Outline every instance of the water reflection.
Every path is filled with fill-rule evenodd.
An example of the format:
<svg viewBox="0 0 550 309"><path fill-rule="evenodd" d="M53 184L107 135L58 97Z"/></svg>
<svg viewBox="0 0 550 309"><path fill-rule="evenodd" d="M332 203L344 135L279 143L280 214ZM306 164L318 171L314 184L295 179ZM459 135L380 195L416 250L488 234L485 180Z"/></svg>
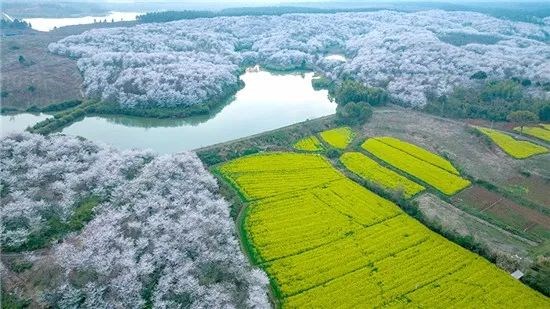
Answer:
<svg viewBox="0 0 550 309"><path fill-rule="evenodd" d="M45 114L20 113L22 114L4 114L0 115L0 121L1 125L0 136L3 137L11 133L19 132L23 132L28 127L49 117L49 115Z"/></svg>
<svg viewBox="0 0 550 309"><path fill-rule="evenodd" d="M40 31L50 31L57 27L57 28L65 26L85 24L90 24L98 22L108 22L131 21L135 20L137 15L142 14L138 12L114 12L114 11L104 16L87 16L81 17L59 18L27 18L23 20L29 22L33 29Z"/></svg>
<svg viewBox="0 0 550 309"><path fill-rule="evenodd" d="M244 137L302 121L328 115L334 113L336 105L329 101L327 90L315 91L310 84L314 73L274 73L261 70L259 71L248 71L240 77L245 83L245 87L237 93L229 103L220 107L220 111L214 115L182 119L154 119L124 116L88 117L64 129L62 133L77 135L96 141L103 142L122 148L149 148L161 153L170 153L187 150Z"/></svg>

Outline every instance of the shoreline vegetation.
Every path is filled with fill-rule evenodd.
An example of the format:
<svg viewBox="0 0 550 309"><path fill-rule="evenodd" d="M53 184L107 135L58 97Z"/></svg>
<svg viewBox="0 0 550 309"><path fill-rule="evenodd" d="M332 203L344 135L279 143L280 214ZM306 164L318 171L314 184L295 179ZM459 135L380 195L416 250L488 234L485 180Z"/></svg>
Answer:
<svg viewBox="0 0 550 309"><path fill-rule="evenodd" d="M98 115L120 115L153 118L179 118L183 119L195 116L213 116L222 108L228 104L237 92L245 87L244 82L239 78L238 86L226 89L223 94L206 102L189 106L173 107L125 108L116 103L90 100L72 100L46 106L41 108L34 106L25 111L34 113L43 112L56 112L53 116L36 124L27 130L32 133L47 134L59 131L75 122L80 120L87 116ZM369 87L348 78L339 84L335 82L326 82L320 85L316 77L312 81L312 87L316 90L326 89L329 93L329 99L334 101L338 105L336 113L341 123L349 123L354 124L366 121L372 113L371 106L380 106L392 101L383 88ZM281 70L283 69L262 68L262 70L275 74L314 72L314 70L303 69ZM14 110L2 110L3 114ZM246 68L242 68L241 72L245 72Z"/></svg>

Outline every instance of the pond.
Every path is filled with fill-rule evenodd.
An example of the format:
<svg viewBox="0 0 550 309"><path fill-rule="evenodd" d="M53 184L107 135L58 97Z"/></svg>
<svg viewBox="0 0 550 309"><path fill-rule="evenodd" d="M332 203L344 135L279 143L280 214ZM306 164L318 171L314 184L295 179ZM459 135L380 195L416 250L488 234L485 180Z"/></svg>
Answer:
<svg viewBox="0 0 550 309"><path fill-rule="evenodd" d="M105 21L109 22L116 21L114 22L123 21L132 21L136 19L136 16L142 14L138 12L117 12L113 11L103 16L87 16L81 17L59 18L27 18L23 21L29 22L33 29L40 31L50 31L57 27L57 28L65 26L84 24L92 24L92 23Z"/></svg>
<svg viewBox="0 0 550 309"><path fill-rule="evenodd" d="M290 73L280 74L259 70L249 71L240 77L245 83L245 87L235 94L234 98L217 113L208 117L197 117L186 119L155 119L126 116L99 116L87 117L64 129L62 133L81 136L94 141L107 143L121 149L148 148L160 153L173 153L185 150L189 150L248 136L310 119L333 114L337 105L330 101L326 90L314 90L310 84L314 73Z"/></svg>
<svg viewBox="0 0 550 309"><path fill-rule="evenodd" d="M31 126L40 121L44 120L50 116L46 114L40 114L23 113L19 114L8 114L6 115L4 114L0 116L1 129L0 134L0 138L10 133L19 132L23 132L27 127Z"/></svg>

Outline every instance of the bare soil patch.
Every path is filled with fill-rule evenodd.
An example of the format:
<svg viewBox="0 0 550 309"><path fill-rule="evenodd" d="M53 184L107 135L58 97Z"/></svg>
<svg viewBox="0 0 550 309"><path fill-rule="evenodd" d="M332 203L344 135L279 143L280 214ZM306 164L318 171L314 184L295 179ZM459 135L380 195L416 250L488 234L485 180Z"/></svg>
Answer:
<svg viewBox="0 0 550 309"><path fill-rule="evenodd" d="M518 204L513 201L479 186L474 186L454 196L453 200L456 204L466 208L472 208L478 211L479 213L484 214L496 219L509 226L524 233L532 234L543 239L550 233L550 217L535 210Z"/></svg>

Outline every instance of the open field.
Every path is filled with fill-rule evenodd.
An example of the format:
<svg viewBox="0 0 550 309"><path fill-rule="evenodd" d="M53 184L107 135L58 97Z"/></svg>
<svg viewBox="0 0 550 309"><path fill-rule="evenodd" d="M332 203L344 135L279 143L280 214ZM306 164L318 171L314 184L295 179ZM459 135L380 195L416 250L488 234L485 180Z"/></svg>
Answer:
<svg viewBox="0 0 550 309"><path fill-rule="evenodd" d="M298 150L309 151L319 151L323 149L323 146L319 139L315 136L310 136L302 139L301 139L294 144L293 147Z"/></svg>
<svg viewBox="0 0 550 309"><path fill-rule="evenodd" d="M548 149L544 147L527 141L517 140L511 136L507 134L494 130L487 128L480 127L476 127L477 131L478 130L487 136L495 143L505 152L514 158L519 159L523 159L539 154L548 153Z"/></svg>
<svg viewBox="0 0 550 309"><path fill-rule="evenodd" d="M345 149L352 140L354 135L352 130L348 127L341 127L339 128L333 129L321 132L320 135L323 140L327 143L333 147L340 149Z"/></svg>
<svg viewBox="0 0 550 309"><path fill-rule="evenodd" d="M371 137L390 135L405 141L413 143L433 152L442 154L452 162L454 166L459 168L462 173L468 175L474 179L493 184L506 191L516 194L515 186L521 188L521 196L536 204L550 206L548 202L547 185L550 178L550 154L537 155L524 160L517 160L509 156L483 136L479 136L467 123L441 118L426 114L396 107L386 109L377 110L370 121L364 125L362 134Z"/></svg>
<svg viewBox="0 0 550 309"><path fill-rule="evenodd" d="M550 157L547 153L522 160L517 160L512 158L466 123L442 118L393 106L376 109L371 120L362 127L354 127L355 138L348 147L349 151L365 152L360 148L365 139L380 136L392 136L414 144L449 159L453 166L477 186L482 186L491 192L529 210L543 211L550 208L549 196L547 192L550 184ZM474 245L473 250L482 254L508 271L521 268L528 278L524 281L542 291L548 292L546 281L549 275L545 262L550 254L548 240L540 241L540 237L533 237L495 218L480 214L477 210L485 201L472 201L479 204L468 208L460 208L455 199L451 199L438 194L419 194L410 202L399 200L388 190L379 190L384 187L380 183L372 185L370 181L364 182L360 176L350 172L337 158L331 158L332 163L349 177L380 194L399 203L401 207L430 228L443 233L453 241L464 245L463 240L473 243L463 237L471 237ZM230 160L247 154L251 151L293 151L292 144L304 137L314 135L336 125L332 117L324 117L235 141L211 146L197 151L201 157L216 158L210 165ZM401 175L407 175L380 160L376 159L377 163ZM244 206L238 197L233 200L236 207L233 212ZM421 212L422 216L418 217L410 211L410 207ZM478 245L487 248L480 251ZM458 195L466 194L468 188ZM227 195L234 199L233 193ZM324 150L319 154L327 154Z"/></svg>
<svg viewBox="0 0 550 309"><path fill-rule="evenodd" d="M381 141L377 138L372 138L365 141L361 147L379 159L393 166L402 171L419 179L447 195L452 195L470 185L469 181L457 175L439 167L409 154L408 153L393 147Z"/></svg>
<svg viewBox="0 0 550 309"><path fill-rule="evenodd" d="M550 142L550 126L548 130L546 127L527 127L523 128L523 134L525 134L538 138L547 142ZM517 132L522 132L521 128L517 127L513 129Z"/></svg>
<svg viewBox="0 0 550 309"><path fill-rule="evenodd" d="M2 37L0 57L0 63L2 91L2 109L8 109L22 111L32 106L42 107L47 105L75 99L83 99L81 90L82 78L75 61L66 57L58 56L49 52L47 48L50 43L55 42L67 36L84 32L93 28L115 27L135 24L135 22L118 22L112 23L70 26L47 32L42 32L31 30L21 31L14 35ZM24 57L20 62L20 56Z"/></svg>
<svg viewBox="0 0 550 309"><path fill-rule="evenodd" d="M453 197L453 203L465 209L472 208L481 215L486 216L516 230L540 241L550 238L550 216L533 209L525 207L513 201L479 186L474 186Z"/></svg>
<svg viewBox="0 0 550 309"><path fill-rule="evenodd" d="M49 53L47 49L48 44L62 38L62 35L30 31L25 34L2 38L1 67L2 74L1 78L3 95L2 102L2 108L9 108L17 110L24 110L32 106L42 106L63 101L82 98L80 90L82 79L76 65L76 61ZM19 62L20 56L24 58L24 62Z"/></svg>
<svg viewBox="0 0 550 309"><path fill-rule="evenodd" d="M419 209L425 219L432 224L444 227L449 230L463 237L470 237L476 242L489 249L490 253L496 257L496 264L510 271L514 271L518 267L524 269L534 260L530 252L539 244L535 242L512 233L471 214L467 213L456 207L442 200L438 197L429 193L424 193L415 198Z"/></svg>
<svg viewBox="0 0 550 309"><path fill-rule="evenodd" d="M340 158L340 160L345 167L362 178L393 192L402 192L405 198L409 198L424 190L424 187L389 169L381 165L374 160L358 152L349 152L343 154Z"/></svg>
<svg viewBox="0 0 550 309"><path fill-rule="evenodd" d="M548 192L550 185L550 179L541 177L537 175L518 175L507 180L505 187L507 190L521 197L531 201L535 201L543 207L550 209L550 195Z"/></svg>
<svg viewBox="0 0 550 309"><path fill-rule="evenodd" d="M359 304L371 306L414 304L420 306L474 304L485 307L498 306L511 306L519 302L529 307L548 306L548 299L529 289L484 259L452 243L410 218L395 205L347 179L333 168L328 161L319 155L284 153L267 153L240 158L221 165L218 170L238 189L249 204L245 212L244 224L245 243L259 264L265 269L272 280L283 307L355 306Z"/></svg>

